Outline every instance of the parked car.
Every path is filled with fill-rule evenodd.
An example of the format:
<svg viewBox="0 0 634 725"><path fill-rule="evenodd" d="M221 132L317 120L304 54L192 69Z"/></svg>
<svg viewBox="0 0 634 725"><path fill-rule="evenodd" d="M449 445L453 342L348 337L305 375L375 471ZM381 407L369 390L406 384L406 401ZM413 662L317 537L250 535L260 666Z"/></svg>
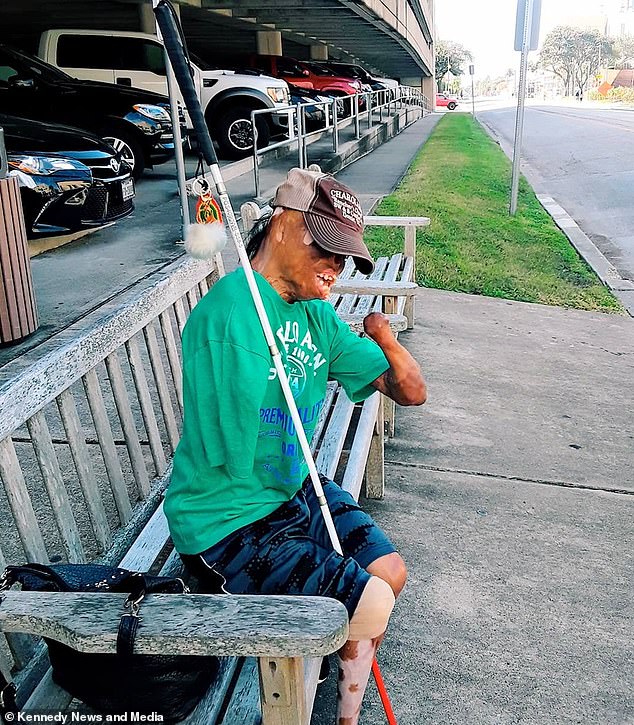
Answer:
<svg viewBox="0 0 634 725"><path fill-rule="evenodd" d="M325 103L331 104L334 99L336 103L338 117L342 116L344 112L344 104L343 99L334 97L314 90L299 87L289 83L290 98L293 105L302 104L304 107L304 117L307 130L314 130L325 127L326 115L326 108ZM328 112L332 113L330 105Z"/></svg>
<svg viewBox="0 0 634 725"><path fill-rule="evenodd" d="M261 55L251 55L248 59L248 65L300 87L311 89L334 96L346 97L359 93L362 89L362 84L359 80L335 74L328 70L312 62L296 60L285 56ZM347 103L348 111L351 103Z"/></svg>
<svg viewBox="0 0 634 725"><path fill-rule="evenodd" d="M99 82L82 81L72 78L58 69L38 59L4 45L0 45L0 113L8 113L39 121L67 124L85 129L108 141L132 168L134 177L139 178L146 166L163 163L174 156L173 131L166 98L156 93Z"/></svg>
<svg viewBox="0 0 634 725"><path fill-rule="evenodd" d="M363 84L369 85L372 90L394 89L399 86L399 82L394 79L375 76L371 74L362 66L358 64L330 61L319 61L319 65L336 74L341 76L345 76L359 80Z"/></svg>
<svg viewBox="0 0 634 725"><path fill-rule="evenodd" d="M20 186L28 237L51 236L101 225L125 217L133 211L135 191L131 170L117 151L97 137L82 130L55 124L45 124L0 113L0 126L4 131L10 175L17 177Z"/></svg>
<svg viewBox="0 0 634 725"><path fill-rule="evenodd" d="M436 93L436 107L445 107L451 111L457 107L458 103L457 99L451 97L445 94L441 93Z"/></svg>
<svg viewBox="0 0 634 725"><path fill-rule="evenodd" d="M117 32L101 30L66 29L52 29L41 34L38 54L41 58L76 78L111 82L119 85L136 87L167 94L167 84L163 47L156 36L137 32ZM212 137L218 144L221 157L238 158L250 154L253 146L251 110L280 108L288 104L289 94L286 83L276 78L242 73L215 67L191 54L191 66L195 87ZM271 113L260 116L258 120L258 139L260 145L267 146L270 137L287 131L288 115Z"/></svg>

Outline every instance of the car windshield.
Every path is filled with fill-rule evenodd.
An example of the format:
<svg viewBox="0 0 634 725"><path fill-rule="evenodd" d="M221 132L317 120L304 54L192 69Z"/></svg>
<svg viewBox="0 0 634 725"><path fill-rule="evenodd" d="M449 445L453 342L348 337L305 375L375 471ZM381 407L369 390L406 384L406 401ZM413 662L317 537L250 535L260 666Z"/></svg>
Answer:
<svg viewBox="0 0 634 725"><path fill-rule="evenodd" d="M354 78L361 78L365 76L358 67L353 65L338 64L331 66L331 70L339 72L342 75L348 76Z"/></svg>
<svg viewBox="0 0 634 725"><path fill-rule="evenodd" d="M31 56L22 53L16 50L4 47L0 49L0 63L9 63L12 61L16 61L25 66L36 75L47 80L57 81L62 80L66 81L73 80L70 76L57 68L48 64L41 60Z"/></svg>
<svg viewBox="0 0 634 725"><path fill-rule="evenodd" d="M190 52L189 55L191 61L203 71L223 70L219 66L210 64L204 60L199 56L195 54Z"/></svg>
<svg viewBox="0 0 634 725"><path fill-rule="evenodd" d="M317 75L324 76L331 76L335 74L332 71L326 68L313 63L305 62L307 61L302 61L303 65L304 65L312 72Z"/></svg>

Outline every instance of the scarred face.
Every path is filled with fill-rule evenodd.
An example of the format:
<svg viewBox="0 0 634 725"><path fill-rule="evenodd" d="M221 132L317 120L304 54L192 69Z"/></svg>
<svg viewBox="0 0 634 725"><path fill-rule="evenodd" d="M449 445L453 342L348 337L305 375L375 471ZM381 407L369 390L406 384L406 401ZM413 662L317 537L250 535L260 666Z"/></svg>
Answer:
<svg viewBox="0 0 634 725"><path fill-rule="evenodd" d="M330 292L345 264L345 257L328 251L319 246L311 237L304 223L302 213L294 210L280 209L271 220L267 237L253 260L253 267L267 278L270 283L287 302L316 299L327 300Z"/></svg>

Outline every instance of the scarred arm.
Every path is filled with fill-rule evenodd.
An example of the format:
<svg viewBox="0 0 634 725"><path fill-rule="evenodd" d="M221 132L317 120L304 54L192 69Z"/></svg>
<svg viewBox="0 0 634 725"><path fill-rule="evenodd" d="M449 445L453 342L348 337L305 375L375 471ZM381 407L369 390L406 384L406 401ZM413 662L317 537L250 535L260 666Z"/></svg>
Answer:
<svg viewBox="0 0 634 725"><path fill-rule="evenodd" d="M390 328L388 317L381 313L375 312L367 316L364 320L364 332L381 347L390 365L388 369L372 383L374 387L400 405L407 406L424 404L427 398L427 389L419 365L411 355L396 339Z"/></svg>

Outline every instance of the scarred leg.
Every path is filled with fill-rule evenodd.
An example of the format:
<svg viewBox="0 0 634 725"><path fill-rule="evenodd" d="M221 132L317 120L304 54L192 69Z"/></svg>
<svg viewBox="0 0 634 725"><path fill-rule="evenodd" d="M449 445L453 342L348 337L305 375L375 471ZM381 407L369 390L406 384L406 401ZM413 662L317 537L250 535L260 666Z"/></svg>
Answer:
<svg viewBox="0 0 634 725"><path fill-rule="evenodd" d="M339 671L337 721L338 725L357 725L364 695L376 650L383 637L395 600L391 586L383 579L373 576L365 587L350 623L350 639L339 652Z"/></svg>

